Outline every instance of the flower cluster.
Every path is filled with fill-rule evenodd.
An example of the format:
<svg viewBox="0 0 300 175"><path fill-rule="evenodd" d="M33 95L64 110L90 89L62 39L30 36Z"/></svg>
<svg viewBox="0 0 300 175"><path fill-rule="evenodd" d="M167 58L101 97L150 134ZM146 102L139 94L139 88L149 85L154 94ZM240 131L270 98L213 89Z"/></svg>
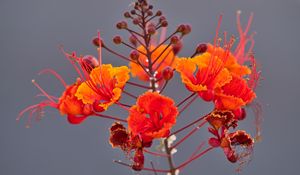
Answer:
<svg viewBox="0 0 300 175"><path fill-rule="evenodd" d="M18 121L27 111L29 115L27 126L29 126L33 117L41 118L44 107L51 107L58 110L72 124L80 124L89 117L99 117L115 120L110 129L109 142L113 148L121 149L130 163L116 161L116 163L130 167L137 172L142 170L175 175L190 163L215 148L221 148L229 161L233 163L242 161L251 154L255 139L243 130L235 130L240 122L246 118L246 108L253 104L256 97L255 91L260 78L260 73L252 50L254 45L253 34L248 34L253 15L250 16L247 26L243 31L240 21L240 12L237 13L237 26L239 34L238 43L233 36L228 39L225 31L223 38L219 38L219 30L222 19L221 15L218 23L216 34L212 43L202 43L197 46L194 53L190 56L178 56L183 46L182 39L192 31L191 25L181 24L171 35L167 35L168 21L160 10L154 11L153 7L145 0L138 0L133 5L133 10L124 13L125 20L117 23L115 28L127 31L130 35L126 41L120 36L113 37L113 43L127 47L132 51L126 56L107 46L100 36L100 32L92 41L98 52L98 59L91 55L79 56L74 52L70 53L61 48L62 53L72 65L78 76L73 84L67 85L63 79L58 73L51 69L42 70L40 74L49 73L55 76L64 86L64 90L59 98L49 94L34 80L32 82L46 99L37 104L29 106L19 113ZM177 147L206 124L212 136L198 146L192 156L180 164L176 166L173 157ZM214 106L213 111L203 116L199 111L195 120L174 131L174 127L179 120L178 117L197 99L201 99L205 102L211 102ZM171 97L162 94L175 73L179 74L183 84L186 88L181 91L191 92L189 96L176 103ZM149 168L144 166L146 162L144 154L146 153L154 156L166 158L170 167L166 169L155 168L153 162ZM110 64L102 64L102 49L119 58L128 62L128 66L116 67ZM127 118L116 117L103 114L113 105L119 106L127 112ZM145 90L142 94L138 95L127 91L127 86ZM173 144L177 134L185 131L190 128L194 128L182 138ZM155 152L150 150L153 146L155 140L161 140L161 149ZM122 102L123 95L132 98L137 102L133 105ZM128 21L132 21L134 28L129 27ZM207 145L206 149L202 148Z"/></svg>

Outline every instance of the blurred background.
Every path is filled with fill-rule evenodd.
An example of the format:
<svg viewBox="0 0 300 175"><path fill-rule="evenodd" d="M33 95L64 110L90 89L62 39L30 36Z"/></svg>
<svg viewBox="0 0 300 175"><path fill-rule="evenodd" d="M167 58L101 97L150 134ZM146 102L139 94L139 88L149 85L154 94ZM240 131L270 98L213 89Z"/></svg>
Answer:
<svg viewBox="0 0 300 175"><path fill-rule="evenodd" d="M98 29L102 31L102 36L108 45L123 53L130 53L126 47L112 45L111 38L117 34L127 37L126 33L115 29L115 23L124 18L122 13L129 9L130 0L26 0L0 0L0 51L1 55L0 74L2 78L0 88L0 107L1 111L0 134L0 174L7 175L52 175L56 174L89 175L99 174L104 175L138 174L125 167L112 163L112 160L126 160L122 152L116 149L112 149L108 141L109 134L108 129L113 121L103 119L91 118L78 126L70 125L56 110L46 109L45 117L39 122L33 122L31 129L25 129L26 115L19 123L15 120L20 110L41 100L33 97L39 92L30 82L33 78L51 94L59 96L64 88L50 75L38 76L37 73L44 68L53 68L65 78L68 83L72 83L76 77L76 73L60 51L58 45L63 44L68 51L75 51L79 54L89 54L96 55L95 47L91 43L91 39L95 36ZM299 56L300 44L300 0L295 0L158 0L152 1L156 9L162 9L169 22L169 33L173 31L178 24L187 23L192 25L192 33L184 39L184 47L180 55L191 55L199 42L211 42L214 37L218 16L224 14L221 30L237 36L235 23L237 10L242 10L242 21L245 26L250 12L254 12L254 19L251 31L257 33L255 37L255 55L262 68L263 81L257 91L258 100L263 107L262 141L256 144L252 160L243 170L240 174L249 175L266 175L297 174L299 170L300 143L298 127L300 122L299 111L300 60ZM211 152L201 159L194 162L181 173L186 175L199 174L220 175L237 174L235 170L236 166L228 162L220 149ZM185 160L193 149L209 135L205 128L179 148L175 158L177 164ZM191 121L193 117L211 111L212 105L202 103L198 99L178 122L183 123ZM177 100L181 99L188 94L180 83L177 75L169 85L165 94ZM103 62L115 65L128 64L103 50ZM239 126L254 135L253 115L249 109L248 119ZM107 113L126 118L127 114L122 108L115 107ZM165 160L159 160L149 157L157 167L163 167ZM147 171L139 174L151 174Z"/></svg>

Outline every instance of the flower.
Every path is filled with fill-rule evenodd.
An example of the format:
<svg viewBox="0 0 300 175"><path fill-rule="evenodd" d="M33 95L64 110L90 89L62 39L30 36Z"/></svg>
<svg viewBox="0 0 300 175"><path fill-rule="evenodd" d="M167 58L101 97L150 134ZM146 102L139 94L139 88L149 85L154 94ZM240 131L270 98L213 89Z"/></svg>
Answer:
<svg viewBox="0 0 300 175"><path fill-rule="evenodd" d="M160 94L156 92L147 92L142 95L137 99L137 104L131 107L128 119L128 123L129 131L134 135L140 136L143 142L151 142L153 139L167 137L169 134L172 127L176 122L176 118L178 113L177 109L174 105L174 101L171 99Z"/></svg>
<svg viewBox="0 0 300 175"><path fill-rule="evenodd" d="M57 109L61 114L62 115L67 115L67 117L68 121L72 124L79 124L86 119L86 118L94 113L92 105L86 104L85 104L75 96L75 94L78 88L81 84L80 78L79 80L78 78L77 82L71 85L66 87L65 91L62 94L60 98L55 97L50 95L38 85L35 81L36 80L32 80L33 84L41 91L43 96L47 97L47 100L45 100L37 104L33 105L30 106L21 111L17 119L18 121L25 113L30 111L30 114L28 120L27 127L30 127L31 119L35 113L37 118L41 118L43 114L43 109L46 107L51 107ZM64 82L58 74L55 74L62 80L64 85Z"/></svg>
<svg viewBox="0 0 300 175"><path fill-rule="evenodd" d="M121 96L122 90L129 79L129 69L125 66L118 67L114 67L110 64L103 64L94 68L87 77L89 78L79 86L75 96L85 104L92 104L96 103L97 105L105 110L111 105L118 101Z"/></svg>
<svg viewBox="0 0 300 175"><path fill-rule="evenodd" d="M215 130L219 130L219 128L223 127L227 128L227 129L231 127L235 128L237 125L237 121L233 112L228 110L215 110L209 114L208 115L206 118L206 119Z"/></svg>
<svg viewBox="0 0 300 175"><path fill-rule="evenodd" d="M221 143L220 145L224 152L227 158L230 162L234 163L240 159L244 158L247 156L249 156L251 151L254 144L254 141L249 134L242 130L239 130L229 134L225 134L225 136L221 139ZM245 149L245 151L238 154L236 147L239 146Z"/></svg>
<svg viewBox="0 0 300 175"><path fill-rule="evenodd" d="M182 81L185 85L187 89L193 92L197 92L204 100L209 101L213 100L213 96L216 88L220 88L231 80L231 75L229 71L225 67L224 69L224 64L220 58L216 56L214 56L209 53L205 53L192 58L183 58L177 59L177 63L176 70L180 73Z"/></svg>
<svg viewBox="0 0 300 175"><path fill-rule="evenodd" d="M256 95L253 91L248 85L246 81L242 78L238 76L233 74L232 76L232 80L228 83L226 84L222 87L217 90L215 94L215 102L216 108L221 109L235 110L248 104L252 102Z"/></svg>
<svg viewBox="0 0 300 175"><path fill-rule="evenodd" d="M163 75L162 74L163 69L168 66L173 67L174 65L175 55L172 49L172 46L162 45L156 48L154 45L151 45L149 50L154 52L151 55L151 62L154 63L152 67L157 73L156 72L155 78L157 79L161 79ZM138 64L134 62L130 62L129 65L130 66L133 77L138 77L140 80L145 81L149 81L149 76L141 66L142 64L144 67L148 68L149 63L147 58L146 55L146 50L144 46L140 46L136 49L140 52L138 59L137 58L138 61L141 65Z"/></svg>

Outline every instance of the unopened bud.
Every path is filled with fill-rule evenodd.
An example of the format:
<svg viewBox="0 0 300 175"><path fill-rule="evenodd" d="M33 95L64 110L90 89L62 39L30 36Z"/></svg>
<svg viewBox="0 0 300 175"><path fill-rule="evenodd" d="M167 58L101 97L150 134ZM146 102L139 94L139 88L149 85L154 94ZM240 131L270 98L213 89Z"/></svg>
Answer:
<svg viewBox="0 0 300 175"><path fill-rule="evenodd" d="M166 20L166 17L165 16L161 16L159 19L160 24L161 22Z"/></svg>
<svg viewBox="0 0 300 175"><path fill-rule="evenodd" d="M177 32L183 33L183 32L185 29L185 25L183 24L179 25L177 28Z"/></svg>
<svg viewBox="0 0 300 175"><path fill-rule="evenodd" d="M168 22L165 20L161 22L161 26L163 27L167 27L168 26Z"/></svg>
<svg viewBox="0 0 300 175"><path fill-rule="evenodd" d="M162 13L159 9L156 13L156 16L161 16L162 14Z"/></svg>
<svg viewBox="0 0 300 175"><path fill-rule="evenodd" d="M134 18L132 22L134 23L132 24L138 25L140 23L140 19L138 18Z"/></svg>
<svg viewBox="0 0 300 175"><path fill-rule="evenodd" d="M133 50L132 52L131 50L130 57L132 60L138 60L139 56L139 52L135 50Z"/></svg>
<svg viewBox="0 0 300 175"><path fill-rule="evenodd" d="M149 10L147 13L148 16L152 16L153 14L153 12Z"/></svg>
<svg viewBox="0 0 300 175"><path fill-rule="evenodd" d="M98 61L94 56L90 55L87 55L83 57L82 60L82 66L89 74L95 67L99 66L99 62Z"/></svg>
<svg viewBox="0 0 300 175"><path fill-rule="evenodd" d="M125 21L120 21L122 22L118 22L116 25L117 29L126 29L127 27L127 22Z"/></svg>
<svg viewBox="0 0 300 175"><path fill-rule="evenodd" d="M120 36L116 36L113 38L113 42L116 44L121 44L122 42L122 38Z"/></svg>
<svg viewBox="0 0 300 175"><path fill-rule="evenodd" d="M153 9L153 5L149 5L148 9L149 7L149 9Z"/></svg>
<svg viewBox="0 0 300 175"><path fill-rule="evenodd" d="M150 23L148 26L147 30L148 34L152 35L156 33L156 28L154 24Z"/></svg>
<svg viewBox="0 0 300 175"><path fill-rule="evenodd" d="M177 44L174 44L172 48L173 49L173 53L176 55L180 52L183 46L182 42L177 42Z"/></svg>
<svg viewBox="0 0 300 175"><path fill-rule="evenodd" d="M173 68L169 66L167 66L163 71L162 73L163 77L166 81L170 80L173 76Z"/></svg>
<svg viewBox="0 0 300 175"><path fill-rule="evenodd" d="M137 45L137 40L135 36L131 35L129 38L129 42L136 47Z"/></svg>
<svg viewBox="0 0 300 175"><path fill-rule="evenodd" d="M125 12L124 15L125 18L130 18L131 16L129 12Z"/></svg>
<svg viewBox="0 0 300 175"><path fill-rule="evenodd" d="M178 36L173 36L171 39L171 44L177 44L179 41L180 40Z"/></svg>
<svg viewBox="0 0 300 175"><path fill-rule="evenodd" d="M100 46L99 39L98 37L95 37L92 41L93 44L97 47L99 47ZM101 45L102 46L105 44L103 42L100 38Z"/></svg>
<svg viewBox="0 0 300 175"><path fill-rule="evenodd" d="M190 25L185 25L185 30L181 33L184 35L186 35L190 33L192 29Z"/></svg>
<svg viewBox="0 0 300 175"><path fill-rule="evenodd" d="M206 52L208 47L207 48L207 44L203 43L202 43L198 45L196 49L196 51L198 54L202 54Z"/></svg>
<svg viewBox="0 0 300 175"><path fill-rule="evenodd" d="M135 10L131 10L130 14L131 13L133 15L137 14L136 13L136 11Z"/></svg>

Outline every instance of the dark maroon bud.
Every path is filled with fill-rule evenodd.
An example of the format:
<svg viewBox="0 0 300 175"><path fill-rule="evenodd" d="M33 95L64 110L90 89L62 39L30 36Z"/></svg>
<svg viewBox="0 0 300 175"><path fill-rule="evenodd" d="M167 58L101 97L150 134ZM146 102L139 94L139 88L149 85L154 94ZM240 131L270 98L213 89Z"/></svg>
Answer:
<svg viewBox="0 0 300 175"><path fill-rule="evenodd" d="M148 26L147 30L148 34L152 35L156 33L156 28L154 24L152 23L151 22Z"/></svg>
<svg viewBox="0 0 300 175"><path fill-rule="evenodd" d="M99 39L100 38L96 37L92 40L92 43L97 47L99 47L100 46ZM104 44L102 40L100 40L101 44L102 47Z"/></svg>
<svg viewBox="0 0 300 175"><path fill-rule="evenodd" d="M137 40L135 36L131 35L129 38L130 43L134 46L136 47L137 45Z"/></svg>
<svg viewBox="0 0 300 175"><path fill-rule="evenodd" d="M174 36L172 37L171 38L171 44L177 44L179 41L180 40L178 36Z"/></svg>
<svg viewBox="0 0 300 175"><path fill-rule="evenodd" d="M168 22L165 20L161 22L161 26L163 27L167 27L168 26Z"/></svg>
<svg viewBox="0 0 300 175"><path fill-rule="evenodd" d="M185 30L186 26L183 24L182 24L178 26L177 31L178 32L183 33Z"/></svg>
<svg viewBox="0 0 300 175"><path fill-rule="evenodd" d="M113 42L116 44L121 44L122 43L122 39L121 36L116 36L113 38Z"/></svg>
<svg viewBox="0 0 300 175"><path fill-rule="evenodd" d="M152 16L153 14L153 12L149 10L147 13L148 16Z"/></svg>
<svg viewBox="0 0 300 175"><path fill-rule="evenodd" d="M134 23L132 24L138 25L140 23L140 19L138 18L134 18L132 22Z"/></svg>
<svg viewBox="0 0 300 175"><path fill-rule="evenodd" d="M159 9L156 13L156 16L161 16L162 14L162 13Z"/></svg>
<svg viewBox="0 0 300 175"><path fill-rule="evenodd" d="M149 5L148 9L149 7L149 9L153 9L153 5Z"/></svg>
<svg viewBox="0 0 300 175"><path fill-rule="evenodd" d="M99 62L98 61L94 56L90 55L87 55L83 57L82 60L82 65L85 70L89 73L96 67L99 66Z"/></svg>
<svg viewBox="0 0 300 175"><path fill-rule="evenodd" d="M173 53L176 55L180 52L183 46L182 42L177 42L177 44L174 44L172 48L173 48Z"/></svg>
<svg viewBox="0 0 300 175"><path fill-rule="evenodd" d="M161 22L166 20L166 17L165 16L161 16L159 19L160 24Z"/></svg>
<svg viewBox="0 0 300 175"><path fill-rule="evenodd" d="M132 164L132 169L136 171L141 171L143 169L144 165L144 158L143 149L139 148L140 149L137 149L134 155L133 162L134 160L133 166Z"/></svg>
<svg viewBox="0 0 300 175"><path fill-rule="evenodd" d="M131 16L129 12L125 12L124 15L125 18L130 18Z"/></svg>
<svg viewBox="0 0 300 175"><path fill-rule="evenodd" d="M139 56L139 52L135 50L133 50L132 52L131 50L130 57L132 60L138 60Z"/></svg>
<svg viewBox="0 0 300 175"><path fill-rule="evenodd" d="M127 22L125 21L120 21L122 22L118 22L116 25L117 29L126 29L127 27Z"/></svg>
<svg viewBox="0 0 300 175"><path fill-rule="evenodd" d="M169 66L167 66L163 71L162 73L163 77L166 81L170 80L173 76L173 68Z"/></svg>
<svg viewBox="0 0 300 175"><path fill-rule="evenodd" d="M136 11L135 10L131 10L130 14L131 13L133 15L137 14L136 13Z"/></svg>
<svg viewBox="0 0 300 175"><path fill-rule="evenodd" d="M192 29L190 25L185 25L185 28L183 32L181 33L184 35L186 35L190 33Z"/></svg>
<svg viewBox="0 0 300 175"><path fill-rule="evenodd" d="M198 45L196 49L196 51L198 54L202 54L206 52L208 47L207 48L207 44L203 43L202 43Z"/></svg>

